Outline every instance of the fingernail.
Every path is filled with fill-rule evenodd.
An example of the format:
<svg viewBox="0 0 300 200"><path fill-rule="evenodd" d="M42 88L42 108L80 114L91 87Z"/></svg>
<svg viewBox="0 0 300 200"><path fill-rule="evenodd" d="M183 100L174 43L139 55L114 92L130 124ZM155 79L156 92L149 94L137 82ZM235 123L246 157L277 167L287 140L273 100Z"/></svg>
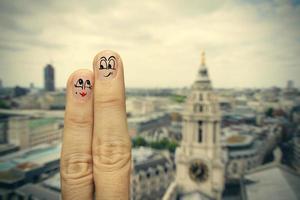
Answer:
<svg viewBox="0 0 300 200"><path fill-rule="evenodd" d="M86 75L82 74L77 74L75 75L74 75L72 83L72 92L74 97L82 101L88 100L91 97L92 93L93 84L91 76Z"/></svg>
<svg viewBox="0 0 300 200"><path fill-rule="evenodd" d="M110 80L115 78L118 72L119 67L120 63L120 59L118 55L112 51L106 50L96 55L94 65L96 74L97 72L98 74L98 79L103 80Z"/></svg>

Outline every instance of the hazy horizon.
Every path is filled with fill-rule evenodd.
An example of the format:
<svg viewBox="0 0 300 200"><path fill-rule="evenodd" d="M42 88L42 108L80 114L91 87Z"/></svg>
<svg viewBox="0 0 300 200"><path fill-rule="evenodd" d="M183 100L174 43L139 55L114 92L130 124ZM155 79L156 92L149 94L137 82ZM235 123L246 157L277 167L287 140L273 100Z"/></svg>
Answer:
<svg viewBox="0 0 300 200"><path fill-rule="evenodd" d="M66 2L56 1L11 1L5 0L0 2L0 25L1 29L0 38L0 78L5 86L28 86L31 82L38 87L43 87L43 69L47 63L51 62L55 68L56 87L63 88L68 77L74 70L84 67L91 69L93 56L99 51L105 49L111 49L117 51L124 61L126 86L130 88L173 88L190 86L195 79L200 62L200 52L205 49L210 78L215 88L252 88L285 87L288 80L293 80L296 87L300 86L298 79L300 72L300 5L298 0L272 0L258 1L232 0L200 1L192 0L188 2L179 0L155 1L123 1L119 0L107 1L94 1L84 2L75 0Z"/></svg>

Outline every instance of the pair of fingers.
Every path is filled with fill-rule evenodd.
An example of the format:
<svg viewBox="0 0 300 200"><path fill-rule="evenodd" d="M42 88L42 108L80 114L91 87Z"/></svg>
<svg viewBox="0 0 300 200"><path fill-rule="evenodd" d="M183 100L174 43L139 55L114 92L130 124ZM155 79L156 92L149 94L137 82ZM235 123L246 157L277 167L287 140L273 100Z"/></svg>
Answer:
<svg viewBox="0 0 300 200"><path fill-rule="evenodd" d="M95 193L96 199L129 199L129 187L131 164L131 143L127 129L123 65L120 57L117 53L107 50L99 53L95 56L93 63L93 73L89 70L79 70L73 73L70 77L67 84L67 98L64 127L63 139L61 157L61 181L62 195L63 199L93 199Z"/></svg>

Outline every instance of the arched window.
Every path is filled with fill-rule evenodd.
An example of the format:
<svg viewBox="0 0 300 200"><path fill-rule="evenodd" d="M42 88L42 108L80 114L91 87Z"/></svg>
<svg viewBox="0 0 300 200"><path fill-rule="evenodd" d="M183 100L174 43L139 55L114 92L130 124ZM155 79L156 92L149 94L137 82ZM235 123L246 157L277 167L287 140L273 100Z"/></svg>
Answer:
<svg viewBox="0 0 300 200"><path fill-rule="evenodd" d="M202 133L203 135L202 131L203 133L202 128L202 121L198 121L198 142L201 143L202 143L203 137L203 136Z"/></svg>

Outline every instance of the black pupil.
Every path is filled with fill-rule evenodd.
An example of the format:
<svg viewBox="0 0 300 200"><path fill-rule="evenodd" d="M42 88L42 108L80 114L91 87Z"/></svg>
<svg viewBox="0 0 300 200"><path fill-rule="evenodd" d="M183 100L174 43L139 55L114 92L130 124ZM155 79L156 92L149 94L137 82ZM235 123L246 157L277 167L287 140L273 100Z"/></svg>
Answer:
<svg viewBox="0 0 300 200"><path fill-rule="evenodd" d="M100 65L100 68L103 69L105 67L102 65Z"/></svg>
<svg viewBox="0 0 300 200"><path fill-rule="evenodd" d="M88 80L86 81L88 85L90 85L90 81Z"/></svg>
<svg viewBox="0 0 300 200"><path fill-rule="evenodd" d="M110 69L112 68L110 63L108 66L109 70Z"/></svg>
<svg viewBox="0 0 300 200"><path fill-rule="evenodd" d="M83 84L83 80L81 79L79 79L78 82L81 86Z"/></svg>

